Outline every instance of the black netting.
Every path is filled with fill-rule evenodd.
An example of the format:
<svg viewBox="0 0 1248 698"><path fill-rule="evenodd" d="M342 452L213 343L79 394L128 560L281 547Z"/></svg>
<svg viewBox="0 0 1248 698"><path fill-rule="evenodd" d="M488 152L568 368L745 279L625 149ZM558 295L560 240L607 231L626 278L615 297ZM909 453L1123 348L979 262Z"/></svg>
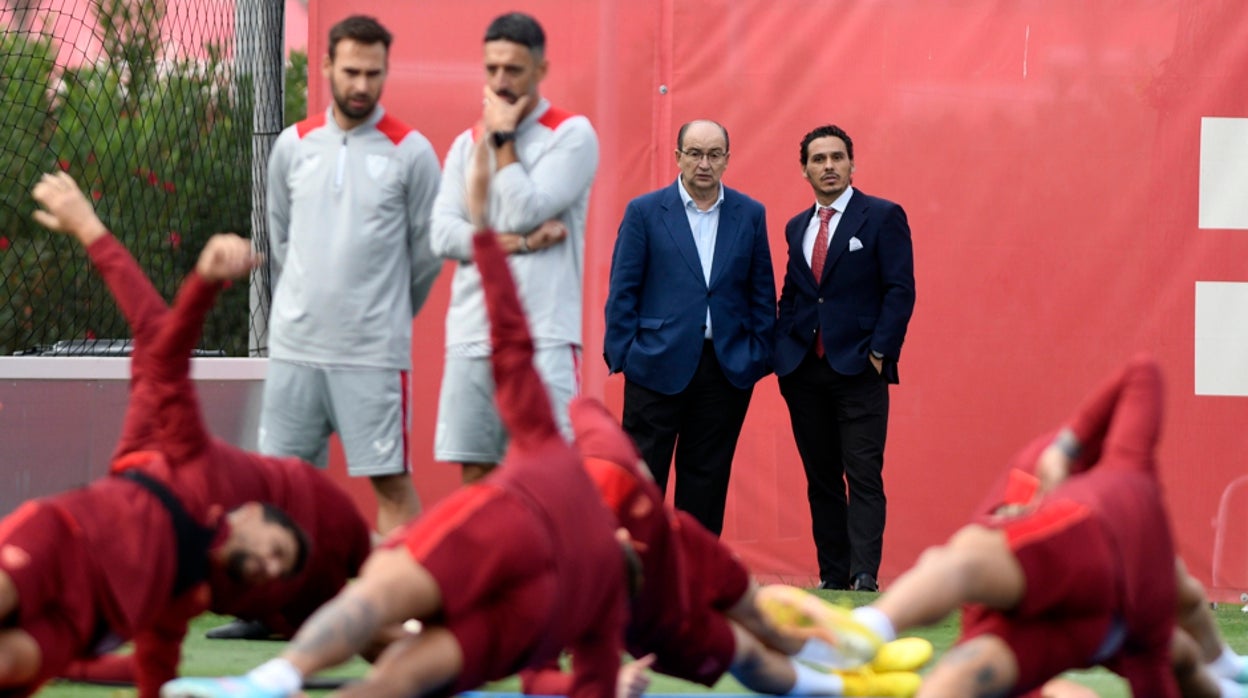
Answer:
<svg viewBox="0 0 1248 698"><path fill-rule="evenodd" d="M128 338L126 323L75 243L42 229L30 221L34 206L28 193L40 174L58 168L69 172L92 197L100 217L132 252L166 298L170 300L210 234L226 230L253 237L259 250L266 250L262 212L263 166L271 140L282 127L281 0L52 0L0 0L0 284L0 353L74 353L96 347L112 350L117 343L88 341ZM264 352L268 275L259 272L247 283L236 283L224 293L207 320L202 345L207 352L239 356Z"/></svg>

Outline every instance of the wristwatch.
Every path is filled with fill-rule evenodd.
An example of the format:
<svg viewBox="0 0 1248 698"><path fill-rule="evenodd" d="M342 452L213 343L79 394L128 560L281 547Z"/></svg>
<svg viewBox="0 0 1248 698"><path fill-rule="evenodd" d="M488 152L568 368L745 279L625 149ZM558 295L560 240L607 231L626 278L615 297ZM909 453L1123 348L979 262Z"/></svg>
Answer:
<svg viewBox="0 0 1248 698"><path fill-rule="evenodd" d="M501 148L503 145L516 139L516 131L497 131L492 133L491 137L494 148Z"/></svg>

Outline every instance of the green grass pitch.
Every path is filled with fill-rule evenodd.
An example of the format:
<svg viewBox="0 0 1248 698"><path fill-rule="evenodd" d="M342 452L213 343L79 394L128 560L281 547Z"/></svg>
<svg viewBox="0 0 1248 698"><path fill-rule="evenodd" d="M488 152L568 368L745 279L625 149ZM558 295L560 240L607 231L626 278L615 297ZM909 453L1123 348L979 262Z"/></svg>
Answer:
<svg viewBox="0 0 1248 698"><path fill-rule="evenodd" d="M283 643L207 640L203 636L205 631L228 620L217 616L205 615L195 620L184 646L182 672L187 675L229 675L241 673L274 656L283 648ZM47 686L39 695L43 698L131 698L136 694L133 688L118 688L59 682ZM1227 642L1238 651L1243 652L1248 648L1248 614L1242 613L1238 604L1220 604L1214 612ZM1128 692L1124 682L1108 672L1100 669L1069 673L1068 677L1093 689L1101 696L1108 698L1126 698ZM951 645L957 633L957 618L951 617L942 624L913 633L934 642L938 654ZM651 687L653 693L707 693L706 688L656 675ZM875 595L828 592L818 592L834 600L853 605L868 603ZM358 659L325 675L351 677L363 675L367 665ZM742 693L747 692L730 677L726 677L710 692L719 693ZM510 679L485 687L494 690L514 692L519 690L518 680ZM310 695L324 695L328 692L314 691Z"/></svg>

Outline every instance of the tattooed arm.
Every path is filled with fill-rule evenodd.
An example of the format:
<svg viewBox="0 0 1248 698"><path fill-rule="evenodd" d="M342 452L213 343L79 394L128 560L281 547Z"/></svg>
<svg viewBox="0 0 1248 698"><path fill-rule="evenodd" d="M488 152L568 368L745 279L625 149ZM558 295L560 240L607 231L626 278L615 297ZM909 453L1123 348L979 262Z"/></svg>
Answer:
<svg viewBox="0 0 1248 698"><path fill-rule="evenodd" d="M437 612L441 604L441 595L431 575L416 562L405 547L377 549L365 564L357 581L347 586L332 600L317 611L305 622L282 655L305 677L322 670L342 664L370 646L380 631L410 618L424 619Z"/></svg>
<svg viewBox="0 0 1248 698"><path fill-rule="evenodd" d="M1018 663L1013 653L1001 639L992 635L982 635L949 649L924 679L924 691L931 689L934 695L996 696L1009 694L1016 684L1018 677Z"/></svg>

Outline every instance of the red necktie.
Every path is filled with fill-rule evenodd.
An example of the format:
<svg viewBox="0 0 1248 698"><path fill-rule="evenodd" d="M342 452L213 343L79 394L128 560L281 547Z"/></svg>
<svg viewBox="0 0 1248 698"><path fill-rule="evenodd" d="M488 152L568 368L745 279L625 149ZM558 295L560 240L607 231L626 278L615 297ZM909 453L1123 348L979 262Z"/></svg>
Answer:
<svg viewBox="0 0 1248 698"><path fill-rule="evenodd" d="M816 282L820 282L827 255L830 235L829 230L829 221L836 212L833 208L824 208L819 210L820 225L812 252L811 266Z"/></svg>
<svg viewBox="0 0 1248 698"><path fill-rule="evenodd" d="M836 212L833 208L823 208L818 211L820 220L819 228L812 252L811 267L817 286L821 281L828 249L830 236L829 227L830 220ZM825 352L820 332L816 331L816 352L818 357L823 357Z"/></svg>

